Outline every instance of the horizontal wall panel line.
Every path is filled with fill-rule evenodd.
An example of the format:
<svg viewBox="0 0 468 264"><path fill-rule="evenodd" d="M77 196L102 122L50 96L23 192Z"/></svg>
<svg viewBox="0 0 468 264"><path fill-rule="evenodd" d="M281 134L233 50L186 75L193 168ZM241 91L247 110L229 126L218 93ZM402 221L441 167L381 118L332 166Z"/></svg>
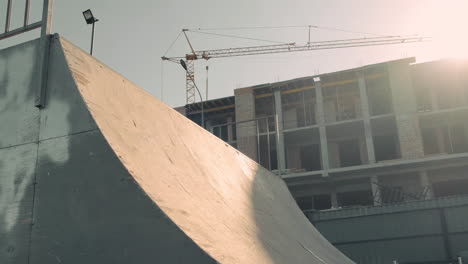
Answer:
<svg viewBox="0 0 468 264"><path fill-rule="evenodd" d="M440 233L435 233L420 235L405 236L399 237L387 237L379 239L375 239L361 240L351 241L333 242L332 244L336 246L343 245L366 243L380 242L389 241L401 240L410 239L421 238L434 237L443 237L444 235L442 232ZM453 232L447 233L447 235L451 235L468 234L468 231L461 231L459 232Z"/></svg>

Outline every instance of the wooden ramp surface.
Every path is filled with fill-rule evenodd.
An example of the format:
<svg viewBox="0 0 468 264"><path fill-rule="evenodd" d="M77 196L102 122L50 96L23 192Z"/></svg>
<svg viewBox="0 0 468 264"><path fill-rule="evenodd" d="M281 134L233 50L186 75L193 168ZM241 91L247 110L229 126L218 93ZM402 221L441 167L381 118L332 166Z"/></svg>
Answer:
<svg viewBox="0 0 468 264"><path fill-rule="evenodd" d="M229 264L249 263L256 264L267 263L296 264L329 263L344 264L353 262L336 249L318 233L299 209L283 181L235 149L190 121L117 73L102 64L65 40L60 39L68 65L78 88L91 114L105 138L120 160L139 185L158 207L160 207L175 224L206 252L220 263Z"/></svg>

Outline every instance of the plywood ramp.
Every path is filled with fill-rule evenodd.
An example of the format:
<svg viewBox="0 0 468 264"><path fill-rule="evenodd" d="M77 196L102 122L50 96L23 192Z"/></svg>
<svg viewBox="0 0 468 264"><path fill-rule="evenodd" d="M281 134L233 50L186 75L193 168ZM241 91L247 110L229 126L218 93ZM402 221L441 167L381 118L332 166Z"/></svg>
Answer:
<svg viewBox="0 0 468 264"><path fill-rule="evenodd" d="M283 181L235 149L195 124L84 52L63 39L59 39L69 68L82 97L101 132L121 162L142 189L165 214L202 249L219 263L226 264L253 263L297 264L328 263L354 263L327 242L309 222L297 206Z"/></svg>

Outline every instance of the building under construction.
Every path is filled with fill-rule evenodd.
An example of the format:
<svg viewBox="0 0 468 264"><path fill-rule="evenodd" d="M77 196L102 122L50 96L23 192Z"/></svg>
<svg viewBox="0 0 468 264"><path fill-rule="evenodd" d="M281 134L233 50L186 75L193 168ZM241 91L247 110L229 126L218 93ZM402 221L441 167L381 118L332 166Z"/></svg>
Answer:
<svg viewBox="0 0 468 264"><path fill-rule="evenodd" d="M349 256L359 263L386 263L409 247L414 249L398 261L412 263L447 263L468 250L468 197L468 174L468 61L442 60L416 64L413 57L343 71L236 89L233 96L204 102L204 124L205 128L284 179L297 202L324 235ZM201 124L201 104L197 103L179 107L179 111L197 123ZM365 234L354 231L363 226L375 226ZM382 226L384 222L392 227ZM409 229L407 223L413 223Z"/></svg>

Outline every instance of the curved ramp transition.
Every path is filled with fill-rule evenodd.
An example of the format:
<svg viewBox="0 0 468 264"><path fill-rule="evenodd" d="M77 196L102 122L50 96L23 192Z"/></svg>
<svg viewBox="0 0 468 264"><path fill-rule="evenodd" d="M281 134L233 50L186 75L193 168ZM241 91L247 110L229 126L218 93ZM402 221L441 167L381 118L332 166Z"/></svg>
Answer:
<svg viewBox="0 0 468 264"><path fill-rule="evenodd" d="M251 263L279 263L283 264L328 263L344 264L352 262L323 238L300 211L283 181L238 151L162 103L146 92L75 47L62 39L61 42L67 62L79 91L91 114L105 138L122 163L143 190L162 211L185 233L199 246L219 263L228 264Z"/></svg>
<svg viewBox="0 0 468 264"><path fill-rule="evenodd" d="M323 238L300 211L283 181L238 151L173 110L84 52L58 36L53 36L50 42L45 108L39 109L34 107L39 84L36 63L37 53L41 51L38 39L0 51L0 123L5 125L0 126L0 263L15 264L83 263L198 264L220 263L225 264L301 264L324 263L342 264L353 263Z"/></svg>

